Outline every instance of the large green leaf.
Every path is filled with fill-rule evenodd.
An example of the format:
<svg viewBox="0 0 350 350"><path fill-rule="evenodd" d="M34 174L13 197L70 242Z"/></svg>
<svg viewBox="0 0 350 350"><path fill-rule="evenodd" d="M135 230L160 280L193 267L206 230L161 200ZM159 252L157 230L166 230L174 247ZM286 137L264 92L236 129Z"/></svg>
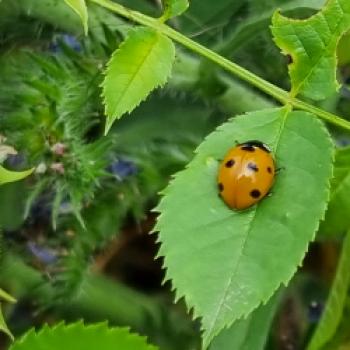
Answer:
<svg viewBox="0 0 350 350"><path fill-rule="evenodd" d="M12 171L10 171L0 166L0 185L11 182L17 181L22 179L28 176L32 173L34 169L30 169L25 171L18 172Z"/></svg>
<svg viewBox="0 0 350 350"><path fill-rule="evenodd" d="M344 239L342 251L338 265L336 274L322 317L312 338L306 350L315 350L322 349L325 344L333 337L341 320L350 283L350 234L348 233Z"/></svg>
<svg viewBox="0 0 350 350"><path fill-rule="evenodd" d="M81 19L83 25L84 31L84 32L87 36L88 30L88 12L85 0L65 0L66 3L78 14Z"/></svg>
<svg viewBox="0 0 350 350"><path fill-rule="evenodd" d="M263 350L265 346L273 318L275 314L276 308L280 299L280 293L276 293L276 295L270 299L266 305L261 306L255 310L245 319L238 320L231 327L220 332L218 336L214 338L214 339L210 346L210 350L230 350L234 349L245 350Z"/></svg>
<svg viewBox="0 0 350 350"><path fill-rule="evenodd" d="M332 171L333 148L328 134L323 126L316 118L305 112L290 112L285 108L264 110L237 117L220 127L205 140L197 150L197 154L186 170L179 173L165 191L165 196L157 209L161 212L156 227L160 232L161 247L159 255L164 256L168 279L172 280L178 298L184 296L189 307L194 309L194 316L202 318L205 348L219 331L253 311L259 304L268 300L281 283L287 283L293 275L301 261L325 211L329 193L329 181ZM272 196L265 198L256 206L241 212L230 210L218 196L216 182L219 161L236 140L241 142L253 139L261 140L271 147L276 157L278 167L282 168L274 186Z"/></svg>
<svg viewBox="0 0 350 350"><path fill-rule="evenodd" d="M317 100L323 99L333 94L339 87L336 77L336 67L337 63L336 52L337 44L341 36L350 29L350 2L347 0L329 0L326 6L314 16L304 20L291 19L283 16L278 12L274 13L273 20L272 31L276 43L282 50L284 54L289 54L292 58L292 62L289 66L289 72L292 84L291 93L294 96L301 94L307 97Z"/></svg>
<svg viewBox="0 0 350 350"><path fill-rule="evenodd" d="M350 228L350 223L348 217L350 210L350 199L349 195L350 191L350 147L346 148L340 149L336 152L334 167L334 176L331 183L331 193L328 207L325 218L321 225L320 230L322 233L331 234L343 233Z"/></svg>
<svg viewBox="0 0 350 350"><path fill-rule="evenodd" d="M166 21L168 19L179 15L186 11L189 5L188 0L162 0L164 11L163 17Z"/></svg>
<svg viewBox="0 0 350 350"><path fill-rule="evenodd" d="M124 113L132 111L141 101L145 99L152 90L157 87L165 84L171 72L172 65L175 55L175 49L174 45L170 39L158 32L151 29L141 27L132 31L128 37L119 48L114 53L108 64L106 75L103 85L103 94L106 107L107 120L106 127L106 133L110 129L115 119L120 118Z"/></svg>
<svg viewBox="0 0 350 350"><path fill-rule="evenodd" d="M10 350L37 350L41 349L50 350L74 349L95 350L97 349L110 350L120 349L125 350L156 350L156 347L146 343L145 338L132 334L126 328L108 328L106 324L99 324L86 326L81 322L65 326L63 322L52 328L45 326L37 334L33 329L27 333L10 347Z"/></svg>

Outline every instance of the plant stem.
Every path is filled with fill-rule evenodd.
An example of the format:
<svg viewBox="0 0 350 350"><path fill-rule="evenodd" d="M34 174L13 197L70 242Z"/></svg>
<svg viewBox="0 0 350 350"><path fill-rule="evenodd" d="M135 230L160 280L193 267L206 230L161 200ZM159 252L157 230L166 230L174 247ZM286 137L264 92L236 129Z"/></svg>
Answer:
<svg viewBox="0 0 350 350"><path fill-rule="evenodd" d="M284 105L289 104L296 108L307 111L330 123L345 129L350 130L350 122L335 115L295 98L291 97L289 93L229 60L171 28L157 19L145 15L139 12L131 10L109 0L89 0L135 22L154 29L160 32L189 49L208 59L234 75L256 87L267 94L273 97Z"/></svg>

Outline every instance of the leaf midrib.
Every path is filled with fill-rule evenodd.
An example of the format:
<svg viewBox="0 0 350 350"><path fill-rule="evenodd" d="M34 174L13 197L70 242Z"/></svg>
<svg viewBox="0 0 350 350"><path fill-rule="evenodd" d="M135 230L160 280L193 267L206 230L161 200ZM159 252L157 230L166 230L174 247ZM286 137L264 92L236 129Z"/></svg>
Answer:
<svg viewBox="0 0 350 350"><path fill-rule="evenodd" d="M238 257L235 261L235 265L234 270L229 279L229 281L224 291L216 313L210 326L208 329L208 333L211 335L219 315L220 314L225 301L229 290L233 280L236 275L241 262L241 259L243 255L249 235L252 229L253 224L257 214L258 206L256 206L252 212L253 214L249 222L248 229L244 239L241 246L240 253ZM288 114L290 111L288 106L281 109L285 109L285 113L281 116L280 115L278 119L282 118L281 124L279 130L277 134L275 143L274 148L274 152L276 153L278 146L286 121Z"/></svg>

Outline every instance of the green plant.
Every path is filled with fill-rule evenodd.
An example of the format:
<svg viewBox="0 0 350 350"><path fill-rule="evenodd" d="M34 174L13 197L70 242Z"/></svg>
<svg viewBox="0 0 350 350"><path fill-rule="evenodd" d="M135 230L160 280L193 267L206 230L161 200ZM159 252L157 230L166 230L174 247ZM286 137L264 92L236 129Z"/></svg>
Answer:
<svg viewBox="0 0 350 350"><path fill-rule="evenodd" d="M21 172L7 170L0 165L0 185L17 181L24 179L32 173L34 169L30 169L25 171L19 171ZM5 322L2 311L0 306L0 330L8 334L13 340L13 337ZM5 301L12 303L16 301L13 297L0 288L0 298ZM13 151L9 152L9 148L4 146L0 142L0 147L2 147L2 156L6 159L7 154ZM0 241L2 238L0 235ZM0 242L0 245L2 245L2 242ZM2 252L0 249L0 255Z"/></svg>
<svg viewBox="0 0 350 350"><path fill-rule="evenodd" d="M324 217L328 200L333 158L333 146L328 133L315 117L350 131L350 123L346 120L295 97L299 96L317 100L324 99L335 93L339 86L336 80L336 46L340 37L350 29L350 7L347 1L329 1L326 6L310 18L300 21L283 17L277 11L273 16L271 29L276 43L286 55L290 56L289 72L291 80L291 92L285 91L190 39L164 24L166 20L181 14L188 6L187 1L164 1L164 14L157 20L107 0L91 0L95 3L146 27L131 32L123 45L112 56L103 82L107 119L106 132L110 129L111 124L126 111L130 112L154 88L164 83L168 76L172 64L174 47L169 38L215 63L227 71L253 85L283 104L283 108L267 109L236 118L220 127L203 142L196 151L196 156L183 172L179 173L164 192L164 197L157 209L160 213L155 231L159 231L160 255L164 256L168 279L172 281L178 299L184 297L189 308L194 310L194 317L201 317L203 333L203 347L207 348L215 336L241 318L245 317L262 303L266 303L281 284L287 284L302 261L310 241L314 239L319 223ZM250 210L239 213L230 211L216 197L215 178L219 161L234 140L244 140L257 139L269 144L276 155L277 162L287 169L277 177L273 196ZM74 9L82 16L86 9L81 4ZM127 95L128 89L133 89L132 95ZM282 247L273 247L280 242ZM300 190L304 185L308 191Z"/></svg>
<svg viewBox="0 0 350 350"><path fill-rule="evenodd" d="M0 282L19 302L4 309L15 338L34 324L40 326L47 320L70 322L83 317L85 323L107 320L114 325L127 325L164 350L280 349L274 335L279 316L291 296L297 306L319 297L323 300L329 295L322 317L313 327L305 309L298 320L297 346L312 349L339 349L350 342L347 330L349 317L348 234L348 196L349 150L333 146L347 140L350 127L348 93L348 32L350 28L350 7L346 0L313 1L287 0L280 4L275 0L218 0L214 10L211 0L118 1L100 0L2 0L0 4L0 137L5 136L6 144L0 144L0 157L6 169L20 170L30 165L36 168L29 181L0 187L0 223L4 230L4 257L0 271ZM269 145L280 169L271 195L250 209L240 212L229 210L217 196L216 179L219 161L234 143L251 139L261 140ZM159 213L155 229L160 247L158 254L166 270L161 294L145 295L125 284L119 267L114 283L99 275L113 266L115 255L144 263L140 256L125 248L126 232L135 229L139 238L154 224L154 215L148 211L155 205ZM11 349L40 346L55 349L64 341L68 347L76 344L116 346L124 339L141 342L131 347L155 348L125 331L101 324L92 326L75 323L69 326L62 324L30 332L12 345ZM332 288L323 281L309 293L307 286L312 280L303 259L315 237L321 246L327 239L337 246L344 242ZM29 173L17 173L0 168L0 183ZM337 62L343 85L341 92L336 77ZM2 317L0 328L11 335ZM30 308L31 317L24 317L22 309ZM295 328L287 323L282 335ZM164 187L160 204L157 194ZM185 316L184 308L191 310L190 317ZM5 293L4 301L15 301ZM120 118L127 113L133 114L131 118ZM284 16L274 9L279 5ZM288 17L303 16L301 21Z"/></svg>

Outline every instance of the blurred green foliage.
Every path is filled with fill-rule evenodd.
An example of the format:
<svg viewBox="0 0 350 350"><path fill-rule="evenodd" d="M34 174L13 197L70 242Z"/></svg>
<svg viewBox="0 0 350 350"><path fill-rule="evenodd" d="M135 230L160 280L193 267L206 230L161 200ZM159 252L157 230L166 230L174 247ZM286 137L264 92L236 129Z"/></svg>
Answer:
<svg viewBox="0 0 350 350"><path fill-rule="evenodd" d="M21 334L30 327L61 320L72 321L83 318L88 322L108 320L112 325L130 326L133 330L145 335L162 350L199 349L199 321L192 321L181 302L173 306L171 284L161 285L163 274L160 262L152 262L157 250L154 237L148 234L154 223L154 215L149 211L157 204L159 191L166 186L172 174L181 169L191 160L195 148L215 127L236 114L273 106L274 102L253 89L231 78L205 61L179 49L171 79L164 89L156 92L129 116L116 123L108 136L103 137L104 114L100 96L103 66L133 25L94 5L89 6L89 35L84 37L79 19L61 0L1 0L0 8L0 134L19 154L7 156L3 164L13 171L35 166L35 174L25 181L0 187L0 225L2 229L4 257L0 274L1 287L13 294L20 302L5 308L9 326L15 335ZM176 29L220 52L270 81L288 89L286 62L272 42L269 26L269 19L276 6L276 0L217 0L213 11L213 0L192 0L189 9L184 15L169 21ZM271 332L266 326L259 348L278 349L303 348L319 319L331 282L338 255L337 245L346 228L346 222L340 230L330 227L311 250L294 282L281 295L280 303L272 308L274 315L257 310L259 318L265 318L273 324ZM350 105L348 52L342 48L339 53L342 64L339 74L345 83L339 95L322 103L328 110L350 117ZM303 1L289 0L277 4L295 16L306 16L320 8L324 1L312 1L307 7ZM129 0L119 2L150 15L159 16L161 12L159 1ZM345 307L341 323L336 333L334 349L348 340L349 307ZM350 136L332 128L335 141L340 147L349 144ZM250 319L241 325L247 335L257 320ZM343 193L342 200L350 197Z"/></svg>

